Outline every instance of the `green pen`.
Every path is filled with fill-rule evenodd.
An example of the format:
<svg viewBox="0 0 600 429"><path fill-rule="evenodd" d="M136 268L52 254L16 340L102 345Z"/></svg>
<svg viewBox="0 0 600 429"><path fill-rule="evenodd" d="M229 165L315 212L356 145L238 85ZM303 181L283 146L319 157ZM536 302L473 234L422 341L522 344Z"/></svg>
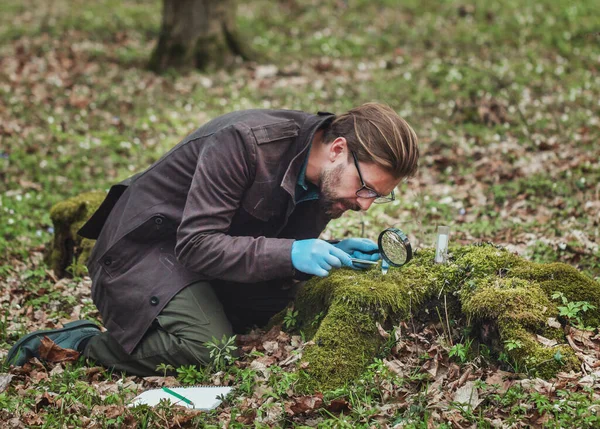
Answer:
<svg viewBox="0 0 600 429"><path fill-rule="evenodd" d="M166 387L162 387L162 389L166 392L192 406L193 407L195 407L194 403L187 398L181 395Z"/></svg>

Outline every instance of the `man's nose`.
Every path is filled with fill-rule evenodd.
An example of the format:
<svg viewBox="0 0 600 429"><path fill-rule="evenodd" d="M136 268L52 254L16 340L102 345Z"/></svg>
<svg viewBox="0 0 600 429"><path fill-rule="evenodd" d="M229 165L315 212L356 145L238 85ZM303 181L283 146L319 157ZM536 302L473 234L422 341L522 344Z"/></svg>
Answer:
<svg viewBox="0 0 600 429"><path fill-rule="evenodd" d="M365 211L369 209L369 207L373 204L374 200L370 198L365 198L357 197L357 204L360 206L361 210Z"/></svg>

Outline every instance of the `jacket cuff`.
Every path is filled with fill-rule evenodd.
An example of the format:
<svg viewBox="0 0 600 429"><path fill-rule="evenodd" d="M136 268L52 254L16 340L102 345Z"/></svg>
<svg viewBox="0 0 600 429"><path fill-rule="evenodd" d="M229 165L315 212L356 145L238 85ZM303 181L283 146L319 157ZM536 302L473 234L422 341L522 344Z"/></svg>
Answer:
<svg viewBox="0 0 600 429"><path fill-rule="evenodd" d="M295 239L268 239L267 242L265 255L266 254L269 260L263 264L263 281L279 278L292 277L294 276L294 270L291 258L291 250Z"/></svg>

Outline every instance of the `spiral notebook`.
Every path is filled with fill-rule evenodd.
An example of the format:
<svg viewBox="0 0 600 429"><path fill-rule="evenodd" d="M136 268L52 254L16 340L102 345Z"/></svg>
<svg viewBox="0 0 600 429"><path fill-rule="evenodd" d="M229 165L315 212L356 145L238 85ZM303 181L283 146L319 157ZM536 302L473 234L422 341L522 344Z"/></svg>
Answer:
<svg viewBox="0 0 600 429"><path fill-rule="evenodd" d="M185 406L191 409L206 410L211 410L219 406L223 400L219 398L226 396L233 388L225 386L194 386L192 387L174 387L167 389L174 393L167 392L161 388L148 390L137 396L129 406L135 406L145 404L152 406L159 404L161 400L165 399L171 402L172 404Z"/></svg>

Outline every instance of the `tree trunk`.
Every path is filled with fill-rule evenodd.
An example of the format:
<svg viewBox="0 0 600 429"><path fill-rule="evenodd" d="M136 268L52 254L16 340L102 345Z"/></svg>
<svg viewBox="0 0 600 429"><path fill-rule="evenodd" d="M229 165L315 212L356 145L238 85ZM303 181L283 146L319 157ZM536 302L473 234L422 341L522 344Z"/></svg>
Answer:
<svg viewBox="0 0 600 429"><path fill-rule="evenodd" d="M193 69L219 68L232 65L237 55L246 60L250 59L248 50L241 41L235 24L236 8L235 0L163 0L163 15L162 26L158 42L150 61L149 67L156 72L161 72L171 68L184 72Z"/></svg>

